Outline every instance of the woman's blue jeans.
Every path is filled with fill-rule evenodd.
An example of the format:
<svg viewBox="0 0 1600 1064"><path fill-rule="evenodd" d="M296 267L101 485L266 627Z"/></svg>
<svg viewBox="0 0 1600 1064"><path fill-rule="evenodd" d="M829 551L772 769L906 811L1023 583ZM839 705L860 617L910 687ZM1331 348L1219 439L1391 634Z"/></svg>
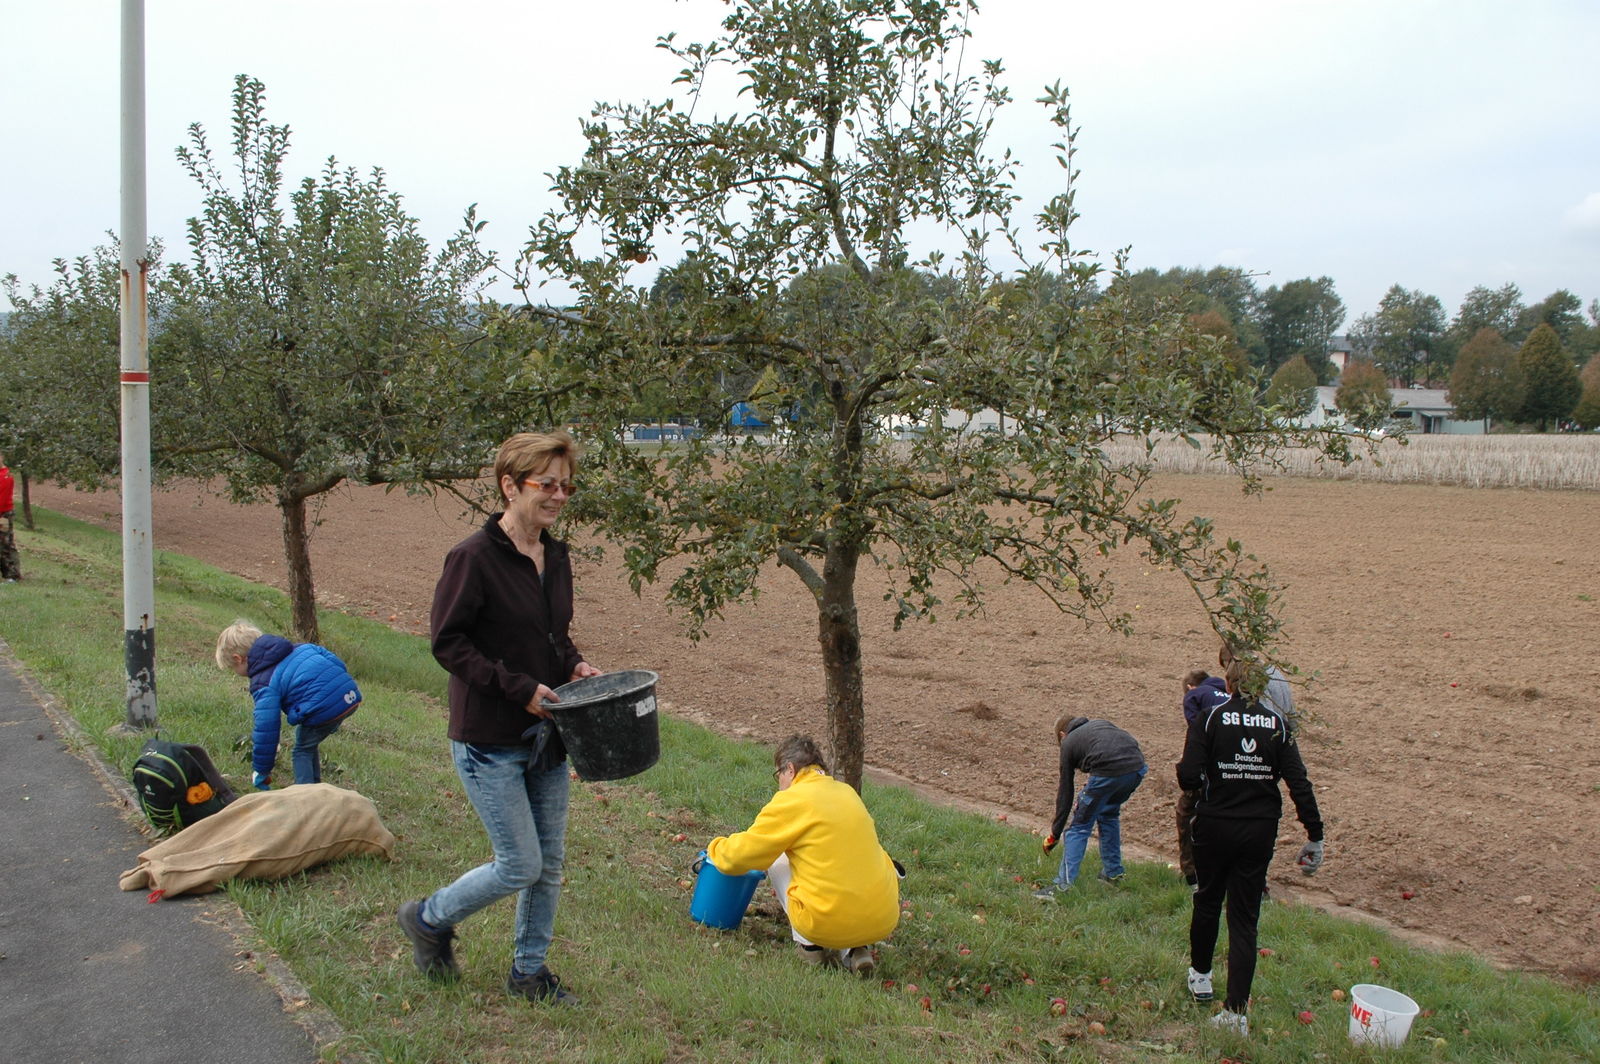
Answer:
<svg viewBox="0 0 1600 1064"><path fill-rule="evenodd" d="M1062 889L1069 888L1075 880L1085 855L1090 834L1098 828L1102 874L1111 879L1124 873L1121 854L1120 819L1121 807L1137 788L1147 773L1147 766L1135 772L1117 776L1089 776L1075 803L1072 816L1062 839L1063 855L1055 885Z"/></svg>
<svg viewBox="0 0 1600 1064"><path fill-rule="evenodd" d="M562 876L570 772L565 761L545 771L533 769L533 747L474 745L451 741L457 773L489 837L495 860L470 870L452 884L435 892L425 901L420 915L428 924L441 928L451 927L500 898L519 892L513 961L517 971L531 975L543 965L551 942Z"/></svg>

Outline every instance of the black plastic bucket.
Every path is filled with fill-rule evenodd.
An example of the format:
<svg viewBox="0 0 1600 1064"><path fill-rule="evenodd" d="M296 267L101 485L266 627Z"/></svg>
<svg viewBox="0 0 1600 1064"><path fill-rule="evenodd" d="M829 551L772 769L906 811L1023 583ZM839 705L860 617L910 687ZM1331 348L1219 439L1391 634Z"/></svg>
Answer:
<svg viewBox="0 0 1600 1064"><path fill-rule="evenodd" d="M655 692L658 673L646 670L625 670L582 679L554 689L560 703L546 702L574 769L583 781L617 780L639 774L655 764L659 757L659 722Z"/></svg>

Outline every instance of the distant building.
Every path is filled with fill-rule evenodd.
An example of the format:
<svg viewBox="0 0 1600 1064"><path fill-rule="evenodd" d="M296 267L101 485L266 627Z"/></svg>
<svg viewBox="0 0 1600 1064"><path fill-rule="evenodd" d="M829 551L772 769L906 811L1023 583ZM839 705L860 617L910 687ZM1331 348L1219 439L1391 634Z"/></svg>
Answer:
<svg viewBox="0 0 1600 1064"><path fill-rule="evenodd" d="M1330 339L1327 356L1333 368L1333 377L1336 382L1354 358L1354 349L1347 336L1338 334Z"/></svg>
<svg viewBox="0 0 1600 1064"><path fill-rule="evenodd" d="M1455 411L1444 389L1407 388L1390 388L1393 410L1390 420L1405 425L1410 434L1485 434L1488 423L1483 419L1457 420L1454 416ZM1335 399L1337 388L1333 386L1321 386L1316 389L1316 400L1312 412L1303 420L1312 427L1343 426L1346 419L1337 407Z"/></svg>

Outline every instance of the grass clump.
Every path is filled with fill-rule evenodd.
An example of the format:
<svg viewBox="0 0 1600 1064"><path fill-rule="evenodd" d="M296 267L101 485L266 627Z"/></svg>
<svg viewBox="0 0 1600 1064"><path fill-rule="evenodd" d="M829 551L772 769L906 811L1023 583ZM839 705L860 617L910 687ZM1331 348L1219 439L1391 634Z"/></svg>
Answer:
<svg viewBox="0 0 1600 1064"><path fill-rule="evenodd" d="M584 1000L580 1010L539 1009L504 994L514 908L507 899L462 925L456 951L466 975L452 987L427 983L413 968L393 911L489 857L484 835L449 765L443 703L445 680L422 640L356 617L325 614L323 639L353 667L367 700L322 750L326 780L369 796L399 841L394 860L343 860L277 882L240 881L227 888L263 948L278 953L345 1032L325 1056L395 1062L554 1060L571 1061L1215 1061L1226 1055L1254 1063L1373 1060L1346 1039L1346 1007L1332 993L1369 980L1400 988L1425 1005L1406 1047L1381 1055L1385 1061L1585 1061L1600 1059L1600 1013L1593 995L1532 976L1500 972L1465 954L1438 954L1404 945L1375 930L1297 906L1267 905L1260 943L1274 951L1259 964L1248 1043L1211 1030L1184 990L1189 892L1161 865L1134 865L1122 886L1098 883L1092 854L1078 888L1054 906L1028 896L1054 869L1032 839L1001 823L927 803L902 788L867 786L865 796L886 846L908 866L903 920L870 982L798 964L779 905L764 887L738 931L711 931L688 920L692 858L711 836L744 827L771 792L770 751L663 719L661 763L632 781L573 785L565 887L550 963ZM20 531L29 580L6 587L0 634L31 673L80 723L108 761L126 770L142 741L109 733L124 717L119 548L113 535L46 513L37 532ZM282 596L182 557L157 556L158 715L166 735L205 746L237 789L248 785L250 703L242 682L212 663L215 634L238 616L281 631L289 612ZM1225 970L1225 934L1215 970Z"/></svg>

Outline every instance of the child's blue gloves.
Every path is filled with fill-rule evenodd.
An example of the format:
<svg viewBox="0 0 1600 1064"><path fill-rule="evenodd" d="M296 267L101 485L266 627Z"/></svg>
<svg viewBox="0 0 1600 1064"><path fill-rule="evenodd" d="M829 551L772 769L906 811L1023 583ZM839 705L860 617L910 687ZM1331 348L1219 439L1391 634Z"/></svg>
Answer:
<svg viewBox="0 0 1600 1064"><path fill-rule="evenodd" d="M265 791L271 789L271 779L270 775L264 775L258 772L252 773L252 783L256 790Z"/></svg>

